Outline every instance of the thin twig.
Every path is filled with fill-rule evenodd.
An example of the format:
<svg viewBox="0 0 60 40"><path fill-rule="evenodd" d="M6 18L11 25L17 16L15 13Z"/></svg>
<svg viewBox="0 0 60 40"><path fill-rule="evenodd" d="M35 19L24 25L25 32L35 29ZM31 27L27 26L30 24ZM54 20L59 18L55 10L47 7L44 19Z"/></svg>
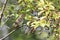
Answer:
<svg viewBox="0 0 60 40"><path fill-rule="evenodd" d="M19 28L20 28L19 25L23 20L25 16L24 14L21 14L13 25L14 29L9 33L5 36L0 39L1 40L3 40L7 37L14 32Z"/></svg>
<svg viewBox="0 0 60 40"><path fill-rule="evenodd" d="M1 14L0 19L1 20L2 19L4 11L6 7L7 1L9 0L6 0L3 5L2 10L0 16Z"/></svg>
<svg viewBox="0 0 60 40"><path fill-rule="evenodd" d="M15 29L13 30L9 33L0 39L1 40L3 40L11 34L16 31Z"/></svg>

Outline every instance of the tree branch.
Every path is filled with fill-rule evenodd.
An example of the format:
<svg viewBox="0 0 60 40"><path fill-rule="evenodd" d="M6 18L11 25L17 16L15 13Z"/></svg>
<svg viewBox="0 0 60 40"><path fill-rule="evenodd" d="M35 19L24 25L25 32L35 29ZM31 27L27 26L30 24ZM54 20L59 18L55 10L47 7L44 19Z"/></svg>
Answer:
<svg viewBox="0 0 60 40"><path fill-rule="evenodd" d="M2 10L0 14L0 21L2 19L4 11L6 7L7 1L9 0L6 0L3 5Z"/></svg>
<svg viewBox="0 0 60 40"><path fill-rule="evenodd" d="M13 25L13 27L14 29L9 33L5 36L0 39L1 40L3 40L7 37L18 29L21 28L19 26L20 24L23 20L25 16L25 14L20 14L20 15L16 21Z"/></svg>

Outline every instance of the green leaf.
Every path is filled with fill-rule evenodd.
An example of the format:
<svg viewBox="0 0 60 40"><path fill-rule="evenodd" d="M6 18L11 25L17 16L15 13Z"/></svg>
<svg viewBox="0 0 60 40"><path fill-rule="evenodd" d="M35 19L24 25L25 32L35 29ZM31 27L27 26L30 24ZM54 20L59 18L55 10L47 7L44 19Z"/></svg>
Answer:
<svg viewBox="0 0 60 40"><path fill-rule="evenodd" d="M28 20L32 20L32 16L27 14L26 13L25 19Z"/></svg>

